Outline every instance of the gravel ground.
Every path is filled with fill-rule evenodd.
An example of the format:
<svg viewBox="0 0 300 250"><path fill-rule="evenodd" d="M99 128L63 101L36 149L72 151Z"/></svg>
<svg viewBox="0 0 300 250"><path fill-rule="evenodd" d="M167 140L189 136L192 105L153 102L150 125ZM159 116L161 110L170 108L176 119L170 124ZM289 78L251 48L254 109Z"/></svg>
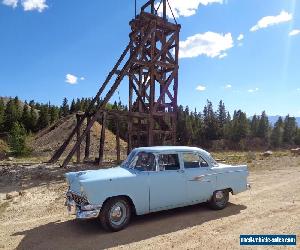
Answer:
<svg viewBox="0 0 300 250"><path fill-rule="evenodd" d="M152 214L135 218L127 229L117 233L108 233L102 230L97 221L79 222L68 216L64 206L64 193L67 188L62 177L63 171L53 166L10 167L2 167L0 175L0 249L101 249L106 248L131 249L251 249L250 247L239 247L239 234L297 234L299 250L300 223L300 157L283 156L285 157L273 157L263 160L256 161L251 164L249 179L253 189L235 196L231 196L229 206L221 211L211 211L204 204ZM12 191L23 191L21 195L9 201L5 200L5 194ZM254 249L289 249L285 247L255 247Z"/></svg>

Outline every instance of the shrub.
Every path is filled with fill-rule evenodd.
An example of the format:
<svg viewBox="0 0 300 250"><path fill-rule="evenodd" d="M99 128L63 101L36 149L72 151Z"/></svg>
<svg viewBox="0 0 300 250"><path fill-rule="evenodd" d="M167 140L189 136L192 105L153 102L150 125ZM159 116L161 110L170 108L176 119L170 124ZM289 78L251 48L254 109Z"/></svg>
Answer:
<svg viewBox="0 0 300 250"><path fill-rule="evenodd" d="M26 135L26 131L24 127L17 122L16 121L13 125L9 135L9 144L13 155L16 156L24 156L28 154L29 152L29 150L26 145L26 140L27 136Z"/></svg>

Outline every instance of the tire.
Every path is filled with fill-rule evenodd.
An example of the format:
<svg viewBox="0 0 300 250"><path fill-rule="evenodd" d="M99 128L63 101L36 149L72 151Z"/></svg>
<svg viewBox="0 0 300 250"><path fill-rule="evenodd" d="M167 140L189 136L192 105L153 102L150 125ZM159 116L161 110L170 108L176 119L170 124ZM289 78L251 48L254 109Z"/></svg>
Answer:
<svg viewBox="0 0 300 250"><path fill-rule="evenodd" d="M220 210L224 209L227 205L229 200L229 191L227 190L218 190L214 192L212 197L210 201L209 202L210 207L215 210Z"/></svg>
<svg viewBox="0 0 300 250"><path fill-rule="evenodd" d="M131 206L127 199L122 197L116 197L110 199L104 203L104 205L101 210L100 215L100 221L102 226L105 230L115 232L119 231L123 229L129 224L131 217Z"/></svg>

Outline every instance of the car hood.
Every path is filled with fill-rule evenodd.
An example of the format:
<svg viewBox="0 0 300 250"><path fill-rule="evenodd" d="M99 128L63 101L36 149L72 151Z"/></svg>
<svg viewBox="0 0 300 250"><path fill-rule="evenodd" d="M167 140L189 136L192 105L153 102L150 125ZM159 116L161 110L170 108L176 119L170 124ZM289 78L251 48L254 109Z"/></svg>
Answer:
<svg viewBox="0 0 300 250"><path fill-rule="evenodd" d="M116 167L114 168L95 170L91 170L75 172L70 172L65 175L68 180L69 178L71 182L72 179L85 180L92 179L92 180L96 179L99 180L104 179L102 180L121 178L127 177L131 177L134 173L135 172L130 169L128 169L120 167Z"/></svg>
<svg viewBox="0 0 300 250"><path fill-rule="evenodd" d="M70 172L65 174L66 179L69 185L71 190L75 192L80 192L80 183L83 182L93 181L110 180L122 178L126 178L135 176L135 172L133 170L120 167L116 167L114 168L95 170L91 170L75 172Z"/></svg>

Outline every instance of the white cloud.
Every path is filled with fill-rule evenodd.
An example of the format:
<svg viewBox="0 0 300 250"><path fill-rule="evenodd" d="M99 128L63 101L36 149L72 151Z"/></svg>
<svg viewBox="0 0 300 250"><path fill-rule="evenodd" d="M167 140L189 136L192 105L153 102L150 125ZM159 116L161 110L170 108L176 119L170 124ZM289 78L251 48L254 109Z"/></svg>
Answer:
<svg viewBox="0 0 300 250"><path fill-rule="evenodd" d="M179 58L191 58L196 57L201 55L205 55L212 58L217 57L223 58L222 57L226 56L224 52L234 46L234 44L231 33L223 34L212 32L208 32L201 34L197 34L189 37L184 41L180 41L180 47Z"/></svg>
<svg viewBox="0 0 300 250"><path fill-rule="evenodd" d="M16 8L18 4L18 0L3 0L2 3L7 6L9 6L15 8Z"/></svg>
<svg viewBox="0 0 300 250"><path fill-rule="evenodd" d="M259 88L254 88L256 89L249 89L248 91L249 93L253 93L259 91Z"/></svg>
<svg viewBox="0 0 300 250"><path fill-rule="evenodd" d="M186 17L191 16L196 14L196 12L200 5L202 5L206 6L210 4L217 3L222 4L224 0L169 0L169 2L172 8L175 18L182 16ZM167 13L168 17L172 18L172 14L169 7L167 7ZM161 16L162 12L162 3L159 9L158 8L158 12ZM155 6L156 10L160 4L158 2Z"/></svg>
<svg viewBox="0 0 300 250"><path fill-rule="evenodd" d="M36 10L39 12L41 12L45 9L49 7L48 6L46 3L46 0L22 0L22 5L25 11L29 11Z"/></svg>
<svg viewBox="0 0 300 250"><path fill-rule="evenodd" d="M231 84L227 84L225 87L225 89L229 89L233 87L232 86Z"/></svg>
<svg viewBox="0 0 300 250"><path fill-rule="evenodd" d="M67 74L66 76L66 80L64 80L68 83L74 85L72 84L77 84L78 82L78 77L74 75L70 74Z"/></svg>
<svg viewBox="0 0 300 250"><path fill-rule="evenodd" d="M86 80L85 79L85 77L79 77L75 75L71 74L67 74L65 77L65 82L70 84L72 85L77 84L79 80L82 81Z"/></svg>
<svg viewBox="0 0 300 250"><path fill-rule="evenodd" d="M202 85L200 85L196 87L196 90L202 92L206 90L206 87Z"/></svg>
<svg viewBox="0 0 300 250"><path fill-rule="evenodd" d="M43 12L44 10L44 9L48 8L48 6L46 2L46 0L2 0L2 3L5 5L10 6L14 8L16 8L19 2L20 2L23 7L24 11L31 11L36 10L39 12Z"/></svg>
<svg viewBox="0 0 300 250"><path fill-rule="evenodd" d="M258 23L249 30L252 32L254 32L260 29L266 28L270 26L286 22L290 21L293 19L293 15L285 11L281 11L281 12L279 15L275 16L268 16L264 17L258 21Z"/></svg>
<svg viewBox="0 0 300 250"><path fill-rule="evenodd" d="M300 30L299 29L296 29L292 30L290 33L289 31L289 36L294 36L300 34Z"/></svg>
<svg viewBox="0 0 300 250"><path fill-rule="evenodd" d="M240 34L237 39L238 41L242 41L244 39L244 35L242 34Z"/></svg>
<svg viewBox="0 0 300 250"><path fill-rule="evenodd" d="M300 88L297 88L297 91L300 92Z"/></svg>

